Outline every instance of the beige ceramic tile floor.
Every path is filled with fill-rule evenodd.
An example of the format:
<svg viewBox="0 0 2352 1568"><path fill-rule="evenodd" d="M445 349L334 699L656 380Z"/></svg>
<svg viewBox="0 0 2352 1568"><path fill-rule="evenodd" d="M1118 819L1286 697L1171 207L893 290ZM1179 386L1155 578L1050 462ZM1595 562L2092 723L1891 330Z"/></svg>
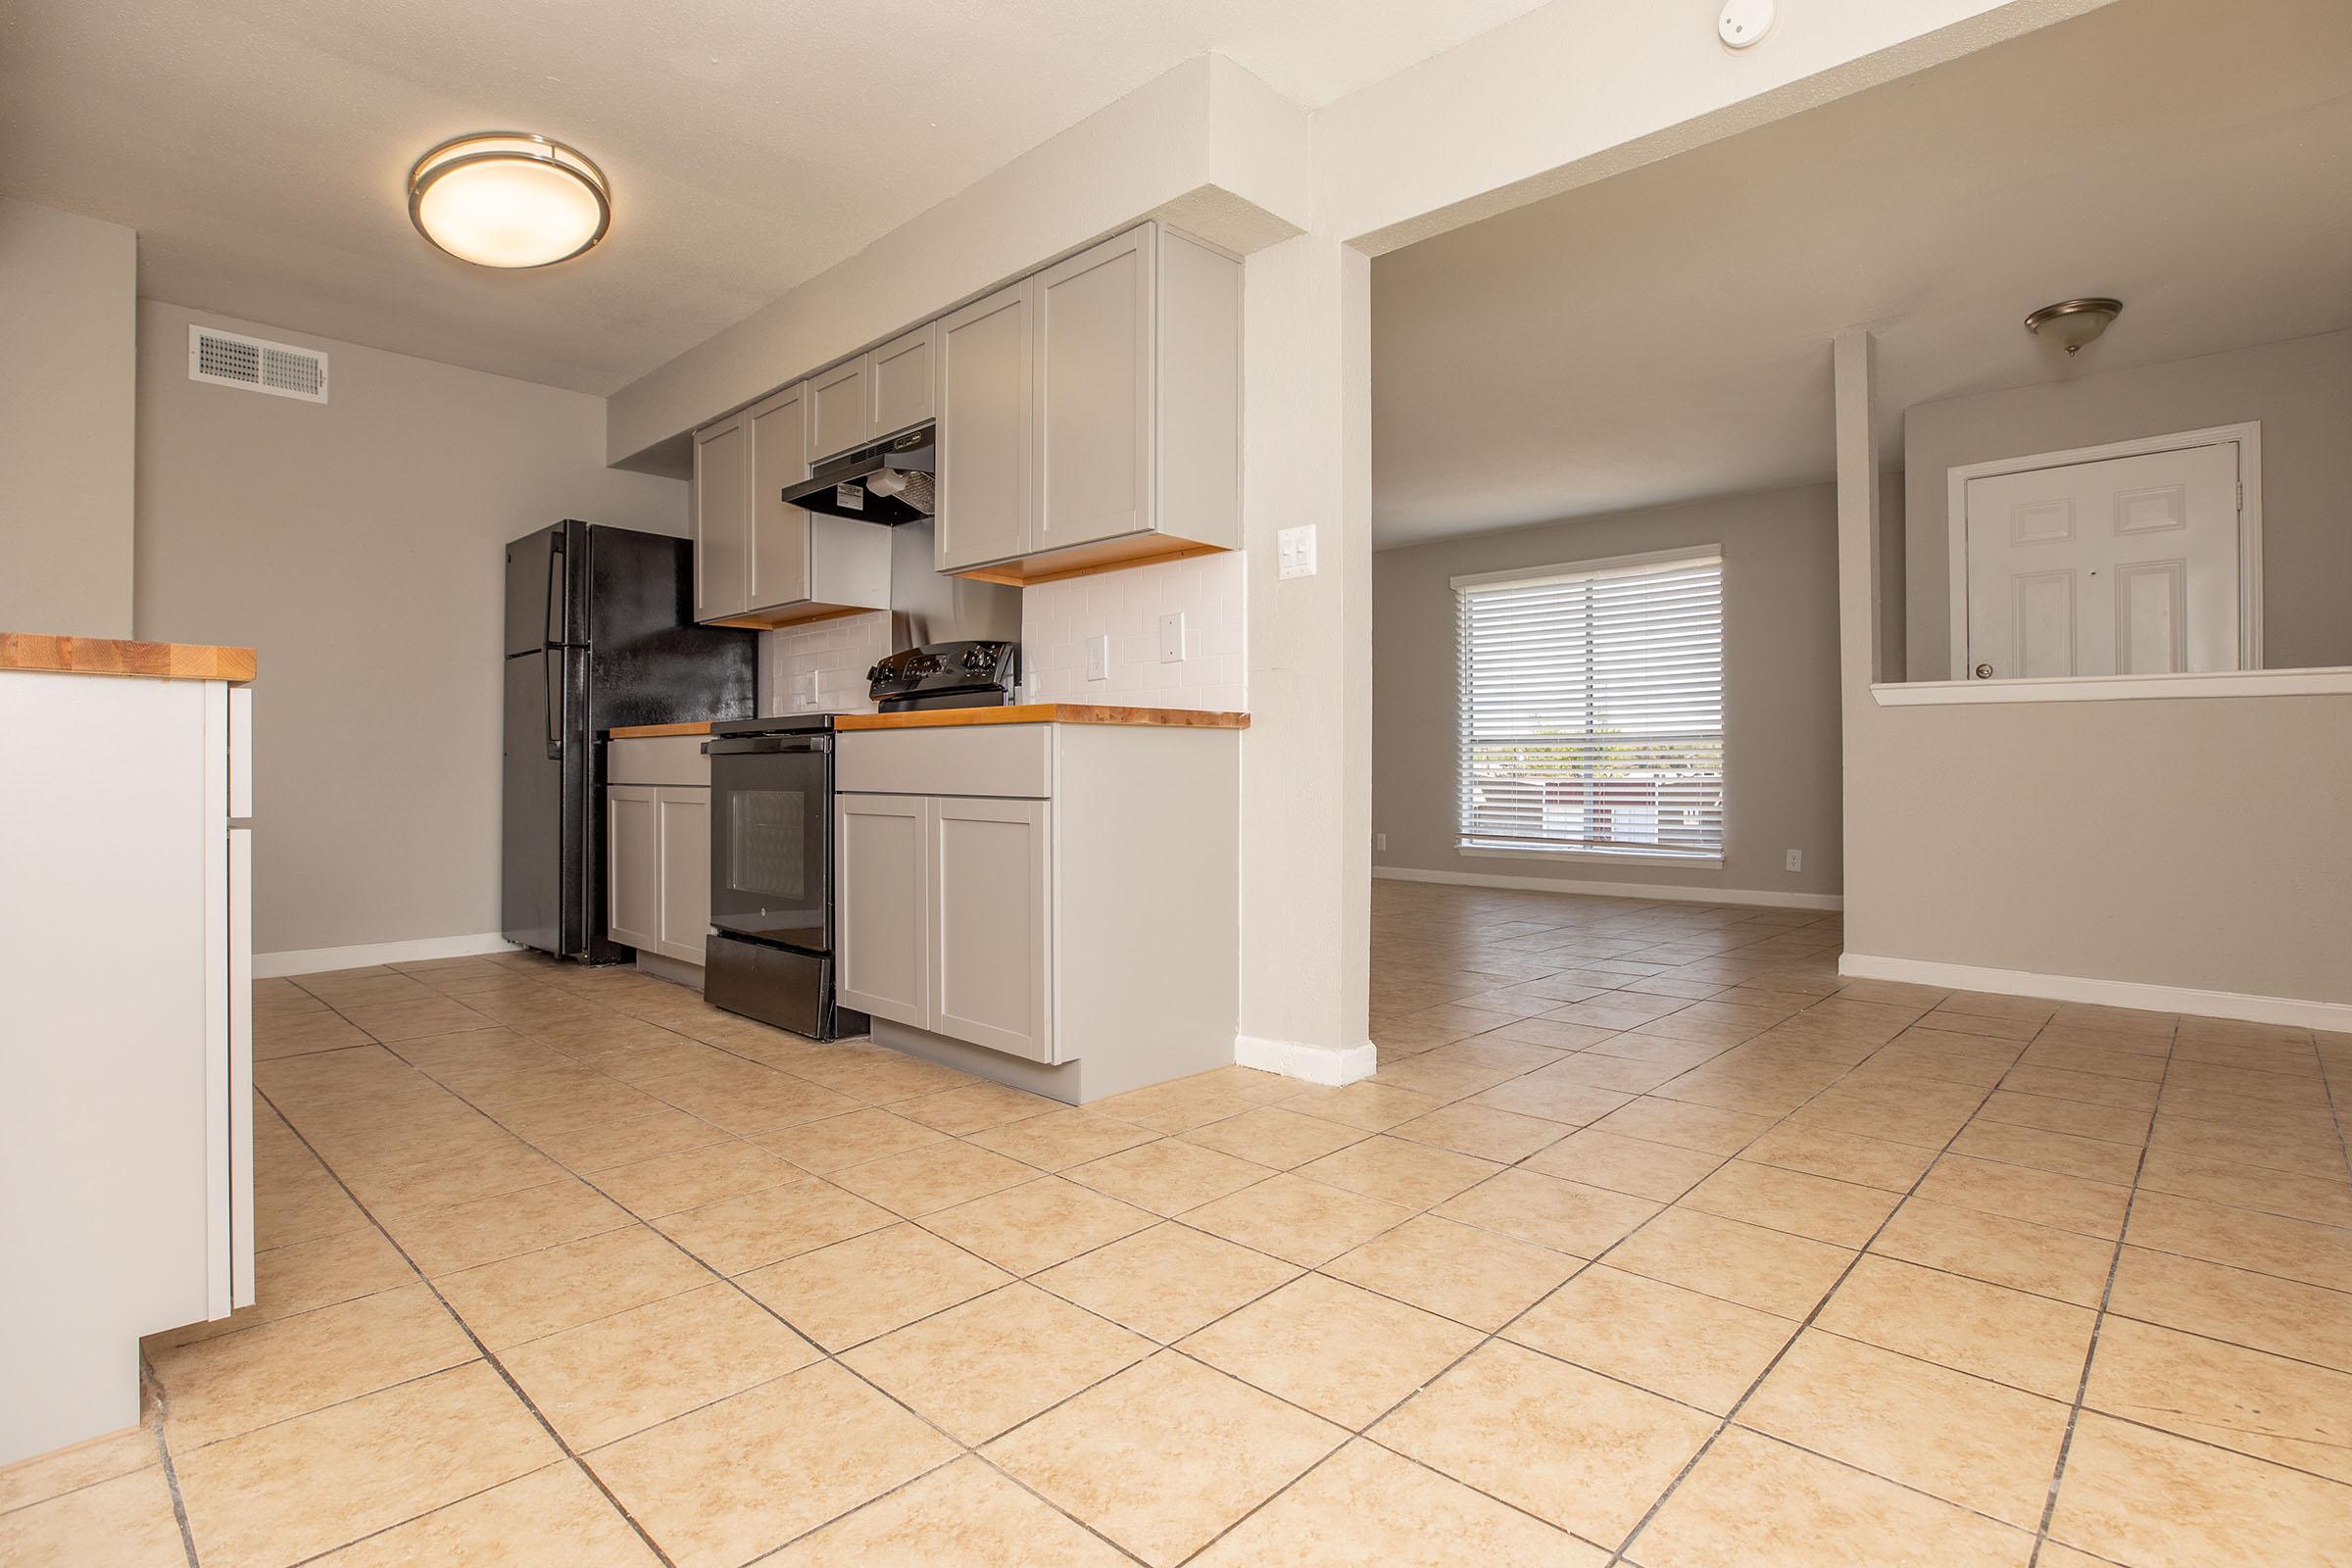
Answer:
<svg viewBox="0 0 2352 1568"><path fill-rule="evenodd" d="M15 1565L747 1564L1792 1564L2297 1565L2352 1558L2352 1196L2338 1105L2352 1106L2352 1037L1838 980L1834 917L1383 883L1378 888L1374 1080L1335 1091L1232 1068L1074 1110L856 1043L819 1046L739 1020L637 974L502 956L265 982L260 989L259 1304L149 1342L150 1427L0 1473L0 1560Z"/></svg>

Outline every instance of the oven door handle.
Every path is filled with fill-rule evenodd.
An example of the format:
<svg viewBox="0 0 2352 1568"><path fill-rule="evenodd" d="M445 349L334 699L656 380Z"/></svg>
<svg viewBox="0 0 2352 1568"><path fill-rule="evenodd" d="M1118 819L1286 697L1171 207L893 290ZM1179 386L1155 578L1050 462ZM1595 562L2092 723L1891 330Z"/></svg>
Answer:
<svg viewBox="0 0 2352 1568"><path fill-rule="evenodd" d="M707 741L700 747L704 755L766 755L792 753L828 752L832 750L832 737L827 734L793 737L774 736L734 738Z"/></svg>

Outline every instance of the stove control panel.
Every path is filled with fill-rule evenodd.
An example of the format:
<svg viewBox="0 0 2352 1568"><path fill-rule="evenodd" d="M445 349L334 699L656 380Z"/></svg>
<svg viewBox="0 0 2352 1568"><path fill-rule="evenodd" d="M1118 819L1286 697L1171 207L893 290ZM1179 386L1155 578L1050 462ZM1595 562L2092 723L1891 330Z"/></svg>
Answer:
<svg viewBox="0 0 2352 1568"><path fill-rule="evenodd" d="M997 706L1012 703L1019 681L1019 645L1011 642L976 640L927 645L892 653L868 670L870 694L885 712L917 707Z"/></svg>

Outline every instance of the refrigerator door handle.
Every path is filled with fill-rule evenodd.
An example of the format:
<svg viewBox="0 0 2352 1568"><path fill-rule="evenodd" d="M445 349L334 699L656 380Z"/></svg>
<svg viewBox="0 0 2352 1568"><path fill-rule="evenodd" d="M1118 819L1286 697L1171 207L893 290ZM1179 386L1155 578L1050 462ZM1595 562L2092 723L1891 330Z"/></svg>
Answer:
<svg viewBox="0 0 2352 1568"><path fill-rule="evenodd" d="M559 530L549 550L544 642L552 647L568 643L567 609L568 594L560 592L559 576L564 563L564 545L563 535Z"/></svg>
<svg viewBox="0 0 2352 1568"><path fill-rule="evenodd" d="M567 701L567 683L564 677L561 654L552 652L542 656L546 673L548 731L546 745L548 759L560 760L564 753L564 728L562 720Z"/></svg>

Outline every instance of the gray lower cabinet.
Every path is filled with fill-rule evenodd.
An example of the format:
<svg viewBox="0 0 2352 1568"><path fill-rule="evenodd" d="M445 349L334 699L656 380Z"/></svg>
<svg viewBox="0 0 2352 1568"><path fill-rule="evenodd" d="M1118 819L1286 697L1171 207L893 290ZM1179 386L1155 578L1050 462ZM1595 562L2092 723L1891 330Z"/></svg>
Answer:
<svg viewBox="0 0 2352 1568"><path fill-rule="evenodd" d="M837 992L840 1004L913 1027L929 1027L928 875L928 801L918 796L842 794L837 796L836 848L836 912Z"/></svg>
<svg viewBox="0 0 2352 1568"><path fill-rule="evenodd" d="M607 920L612 940L698 966L705 963L710 911L710 790L706 787L615 783L607 789Z"/></svg>
<svg viewBox="0 0 2352 1568"><path fill-rule="evenodd" d="M836 743L836 955L842 1003L875 1017L878 1039L1075 1102L1233 1062L1238 1012L1240 731L1213 727L1094 725L1070 722L864 726L847 719Z"/></svg>
<svg viewBox="0 0 2352 1568"><path fill-rule="evenodd" d="M657 789L657 829L662 853L656 952L697 965L705 964L710 914L711 862L710 840L711 796L708 788L661 787Z"/></svg>
<svg viewBox="0 0 2352 1568"><path fill-rule="evenodd" d="M607 788L608 846L606 855L608 934L615 941L652 951L659 939L661 880L661 845L658 820L659 790L653 786L617 785Z"/></svg>
<svg viewBox="0 0 2352 1568"><path fill-rule="evenodd" d="M1037 800L939 798L929 801L927 945L932 975L929 1029L950 1037L1045 1063L1056 1059L1050 1025L1052 930L1048 898L1050 868L1049 803Z"/></svg>
<svg viewBox="0 0 2352 1568"><path fill-rule="evenodd" d="M1049 805L1042 800L847 794L837 797L837 911L840 1002L880 1017L1036 1061L1053 1062Z"/></svg>

